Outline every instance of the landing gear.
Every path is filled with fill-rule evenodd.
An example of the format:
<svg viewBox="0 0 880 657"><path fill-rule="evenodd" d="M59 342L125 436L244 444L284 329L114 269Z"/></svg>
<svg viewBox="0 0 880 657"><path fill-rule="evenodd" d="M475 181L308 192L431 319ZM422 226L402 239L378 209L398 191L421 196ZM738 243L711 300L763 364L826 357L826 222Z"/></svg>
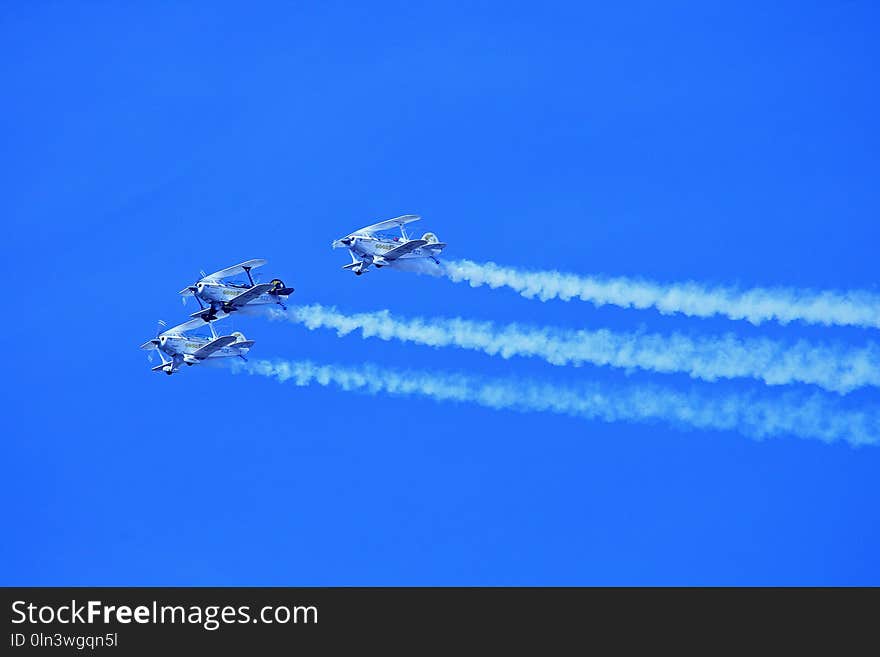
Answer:
<svg viewBox="0 0 880 657"><path fill-rule="evenodd" d="M170 376L173 372L170 370L165 370L165 373Z"/></svg>
<svg viewBox="0 0 880 657"><path fill-rule="evenodd" d="M360 276L363 274L363 271L357 270L355 271L355 275Z"/></svg>

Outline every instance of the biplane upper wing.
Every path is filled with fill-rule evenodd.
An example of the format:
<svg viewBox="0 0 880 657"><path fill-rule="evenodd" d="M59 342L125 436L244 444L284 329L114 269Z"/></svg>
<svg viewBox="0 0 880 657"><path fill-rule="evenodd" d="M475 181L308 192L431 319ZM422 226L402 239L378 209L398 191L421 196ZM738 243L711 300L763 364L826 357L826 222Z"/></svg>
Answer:
<svg viewBox="0 0 880 657"><path fill-rule="evenodd" d="M225 268L204 277L202 280L211 280L216 281L244 273L249 270L264 266L268 262L264 259L252 259L241 263ZM184 294L187 288L180 292Z"/></svg>
<svg viewBox="0 0 880 657"><path fill-rule="evenodd" d="M402 216L387 220L386 220L360 229L351 234L374 234L374 233L393 229L393 228L420 220L421 217L417 215L404 215Z"/></svg>
<svg viewBox="0 0 880 657"><path fill-rule="evenodd" d="M407 241L407 242L381 255L385 260L392 261L429 243L421 239Z"/></svg>
<svg viewBox="0 0 880 657"><path fill-rule="evenodd" d="M188 321L163 331L162 334L179 335L186 333L188 331L194 330L205 326L205 321L200 317Z"/></svg>
<svg viewBox="0 0 880 657"><path fill-rule="evenodd" d="M203 346L192 354L193 357L200 360L206 358L217 351L236 342L236 337L232 335L225 336L221 336L215 339Z"/></svg>

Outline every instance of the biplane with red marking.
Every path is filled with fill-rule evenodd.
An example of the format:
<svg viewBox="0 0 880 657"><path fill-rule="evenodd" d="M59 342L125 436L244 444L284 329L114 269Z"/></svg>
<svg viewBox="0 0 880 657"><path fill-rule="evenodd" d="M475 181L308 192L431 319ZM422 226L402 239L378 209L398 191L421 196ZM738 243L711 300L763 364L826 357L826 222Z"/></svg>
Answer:
<svg viewBox="0 0 880 657"><path fill-rule="evenodd" d="M253 259L220 270L211 274L205 274L193 284L186 287L180 291L184 301L190 296L195 297L201 309L190 316L194 318L198 317L208 322L221 318L246 306L254 306L272 304L286 308L285 302L294 289L286 286L280 279L274 279L269 283L257 283L251 273L252 270L263 266L268 262L263 259ZM247 282L226 280L240 275L246 275Z"/></svg>

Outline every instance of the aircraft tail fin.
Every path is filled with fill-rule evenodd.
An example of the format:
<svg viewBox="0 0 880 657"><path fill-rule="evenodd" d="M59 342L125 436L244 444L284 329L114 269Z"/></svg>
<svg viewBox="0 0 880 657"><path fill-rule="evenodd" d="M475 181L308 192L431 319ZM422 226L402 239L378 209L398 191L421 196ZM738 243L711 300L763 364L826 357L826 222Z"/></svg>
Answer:
<svg viewBox="0 0 880 657"><path fill-rule="evenodd" d="M275 296L289 296L295 291L294 288L286 286L281 279L273 279L271 282L272 288L269 293Z"/></svg>

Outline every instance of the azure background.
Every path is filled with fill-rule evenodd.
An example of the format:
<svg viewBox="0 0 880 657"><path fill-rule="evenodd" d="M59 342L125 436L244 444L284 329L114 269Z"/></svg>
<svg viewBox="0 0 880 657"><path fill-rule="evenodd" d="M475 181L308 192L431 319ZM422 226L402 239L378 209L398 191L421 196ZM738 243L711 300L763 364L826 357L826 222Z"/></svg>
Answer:
<svg viewBox="0 0 880 657"><path fill-rule="evenodd" d="M562 301L528 301L515 294L388 270L358 278L340 270L348 255L329 249L331 240L370 222L412 212L449 244L447 256L539 269L737 284L877 290L880 12L872 2L404 3L178 3L18 2L0 8L3 256L2 517L0 584L11 585L880 584L880 450L782 437L760 442L729 432L704 432L657 424L614 424L296 386L213 368L191 368L172 378L151 373L138 345L153 335L157 318L181 322L194 306L182 307L176 292L198 275L252 257L269 258L267 271L297 288L291 302L335 304L345 311L388 309L403 316L451 316L565 326L754 335L866 343L875 331L694 320ZM257 342L251 355L570 381L653 382L688 388L690 379L591 367L558 369L540 362L366 340L251 318L231 322ZM844 403L867 408L880 402L876 390L849 394ZM762 388L756 382L698 384L711 392Z"/></svg>

